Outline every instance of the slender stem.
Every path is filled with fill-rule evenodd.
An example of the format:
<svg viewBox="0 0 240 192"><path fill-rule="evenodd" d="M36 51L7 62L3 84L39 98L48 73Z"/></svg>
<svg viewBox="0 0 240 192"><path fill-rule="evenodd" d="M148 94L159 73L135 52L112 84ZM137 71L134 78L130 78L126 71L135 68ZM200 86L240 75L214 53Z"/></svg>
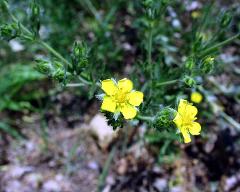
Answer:
<svg viewBox="0 0 240 192"><path fill-rule="evenodd" d="M201 56L203 56L212 51L213 50L214 50L227 44L239 37L240 37L240 33L237 34L233 36L228 39L226 39L226 40L219 43L215 45L214 45L211 47L205 50L201 53Z"/></svg>
<svg viewBox="0 0 240 192"><path fill-rule="evenodd" d="M59 53L53 48L48 44L44 42L41 40L39 40L39 43L44 47L57 58L61 60L65 65L65 66L69 66L72 64L68 61ZM78 77L80 81L86 85L91 85L94 83L90 81L85 79L81 76Z"/></svg>
<svg viewBox="0 0 240 192"><path fill-rule="evenodd" d="M145 116L139 115L138 114L137 119L145 121L150 121L151 123L154 119L154 117L150 116Z"/></svg>
<svg viewBox="0 0 240 192"><path fill-rule="evenodd" d="M218 111L217 114L221 116L223 118L230 124L235 127L239 132L240 130L240 123L239 123L233 119L233 118L228 115L223 111L221 110L222 111ZM207 96L206 96L208 103L212 106L210 107L214 108L214 103L213 103L209 100ZM203 93L207 95L206 91L202 88L204 87L199 87L199 88Z"/></svg>
<svg viewBox="0 0 240 192"><path fill-rule="evenodd" d="M179 82L177 81L181 81L178 79L174 79L176 80L172 80L163 82L156 83L156 87L160 87L161 86L173 84Z"/></svg>
<svg viewBox="0 0 240 192"><path fill-rule="evenodd" d="M92 3L91 0L83 0L92 14L100 25L102 25L101 17L100 16L97 10ZM81 2L82 0L79 1Z"/></svg>
<svg viewBox="0 0 240 192"><path fill-rule="evenodd" d="M153 30L151 26L149 33L148 41L148 45L147 56L148 65L150 65L150 75L152 81L153 78L153 73L152 58L152 44L153 34Z"/></svg>
<svg viewBox="0 0 240 192"><path fill-rule="evenodd" d="M101 192L104 186L106 178L108 174L108 171L110 167L110 165L112 161L116 151L116 146L113 146L113 147L109 155L107 160L106 161L104 165L103 170L100 176L99 175L99 179L97 191L100 192Z"/></svg>
<svg viewBox="0 0 240 192"><path fill-rule="evenodd" d="M67 60L58 52L48 44L40 39L37 39L36 42L37 42L45 48L52 54L57 58L64 63L65 67L70 66L71 66L71 63ZM19 24L23 30L26 34L32 37L34 37L34 36L31 31L28 30L24 25L20 23L16 17L10 12L9 13L14 22L19 23ZM94 83L87 80L80 76L79 79L79 80L87 85L90 85Z"/></svg>
<svg viewBox="0 0 240 192"><path fill-rule="evenodd" d="M62 61L62 62L68 66L69 65L70 65L72 64L68 61L59 53L53 48L48 44L42 41L43 40L38 40L39 43L44 47L57 58Z"/></svg>
<svg viewBox="0 0 240 192"><path fill-rule="evenodd" d="M57 58L61 60L61 61L67 65L71 65L64 57L49 45L41 40L40 38L39 40L36 41L41 44L44 47L50 52ZM28 34L26 35L33 36L32 32L28 30L25 26L21 24L15 16L10 12L9 13L14 22L19 23L19 24L25 33L26 33Z"/></svg>
<svg viewBox="0 0 240 192"><path fill-rule="evenodd" d="M239 131L240 131L240 124L231 117L229 116L224 112L220 112L220 115L229 123L233 126Z"/></svg>
<svg viewBox="0 0 240 192"><path fill-rule="evenodd" d="M32 36L33 36L32 32L25 27L25 26L21 24L17 18L9 11L10 12L8 12L10 16L15 23L18 23L25 33L27 33L27 35Z"/></svg>
<svg viewBox="0 0 240 192"><path fill-rule="evenodd" d="M83 83L87 85L92 85L94 83L87 80L80 76L77 78Z"/></svg>
<svg viewBox="0 0 240 192"><path fill-rule="evenodd" d="M65 85L67 86L65 87L81 87L86 85L83 83L70 83Z"/></svg>

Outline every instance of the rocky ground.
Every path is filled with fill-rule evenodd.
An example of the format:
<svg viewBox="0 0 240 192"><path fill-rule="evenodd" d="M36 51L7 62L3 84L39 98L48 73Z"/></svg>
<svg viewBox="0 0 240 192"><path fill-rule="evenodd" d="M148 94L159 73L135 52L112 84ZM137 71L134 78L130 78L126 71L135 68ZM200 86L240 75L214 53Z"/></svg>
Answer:
<svg viewBox="0 0 240 192"><path fill-rule="evenodd" d="M231 132L229 128L219 134L214 127L208 127L213 130L211 135L212 139L207 142L200 138L197 138L196 142L189 146L174 144L180 148L180 153L176 155L171 163L158 164L156 160L156 154L153 148L143 141L143 136L146 130L145 125L127 127L115 132L106 123L104 117L100 114L95 112L95 104L91 104L91 109L87 114L76 117L60 118L61 114L53 116L52 113L58 111L59 105L45 113L47 132L44 136L44 126L42 126L42 120L38 113L33 113L24 116L19 120L19 125L25 138L19 141L13 139L6 135L0 143L1 147L0 192L86 192L97 191L97 186L102 185L102 191L106 192L113 191L119 192L138 191L144 192L151 191L169 191L173 192L192 191L240 191L239 156L238 158L239 150L234 139L240 135ZM109 162L108 172L104 172L104 166L108 160ZM102 182L103 172L108 173L104 182ZM74 96L64 94L60 97L69 97L75 100ZM112 159L108 157L112 155Z"/></svg>

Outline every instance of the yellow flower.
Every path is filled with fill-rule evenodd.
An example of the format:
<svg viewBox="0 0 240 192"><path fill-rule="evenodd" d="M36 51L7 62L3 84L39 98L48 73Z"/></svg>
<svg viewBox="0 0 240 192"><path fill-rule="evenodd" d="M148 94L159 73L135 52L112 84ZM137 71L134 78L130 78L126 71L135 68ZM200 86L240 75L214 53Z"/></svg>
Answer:
<svg viewBox="0 0 240 192"><path fill-rule="evenodd" d="M200 17L201 15L202 14L198 11L193 11L191 14L192 18L194 18L195 19Z"/></svg>
<svg viewBox="0 0 240 192"><path fill-rule="evenodd" d="M197 118L195 117L198 111L197 108L190 103L186 100L181 99L178 106L178 111L173 121L176 125L181 133L182 133L184 140L185 144L186 143L192 142L191 141L190 133L192 135L199 135L201 130L201 126L199 123L195 122L194 122Z"/></svg>
<svg viewBox="0 0 240 192"><path fill-rule="evenodd" d="M101 83L101 88L105 93L104 97L103 98L103 102L101 106L101 109L107 111L115 113L117 113L121 112L123 115L125 119L132 119L136 116L137 112L137 108L136 107L140 105L143 101L143 93L138 91L132 90L133 88L133 82L125 78L121 80L120 80L116 83L114 80L110 79L103 80Z"/></svg>
<svg viewBox="0 0 240 192"><path fill-rule="evenodd" d="M191 95L191 101L195 103L201 103L201 102L203 98L202 94L198 92L193 92Z"/></svg>

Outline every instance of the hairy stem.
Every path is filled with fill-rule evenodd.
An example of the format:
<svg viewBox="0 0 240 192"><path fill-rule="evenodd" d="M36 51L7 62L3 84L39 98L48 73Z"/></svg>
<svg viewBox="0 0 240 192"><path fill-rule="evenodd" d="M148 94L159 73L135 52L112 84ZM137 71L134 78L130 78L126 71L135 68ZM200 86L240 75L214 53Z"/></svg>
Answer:
<svg viewBox="0 0 240 192"><path fill-rule="evenodd" d="M70 83L65 85L67 86L65 87L82 87L86 85L83 83Z"/></svg>
<svg viewBox="0 0 240 192"><path fill-rule="evenodd" d="M138 114L137 119L145 121L150 121L151 123L154 119L154 117L150 116L145 116L139 115Z"/></svg>
<svg viewBox="0 0 240 192"><path fill-rule="evenodd" d="M35 41L37 42L43 47L47 50L53 55L57 58L64 63L66 69L68 67L66 66L71 66L71 63L62 56L61 54L48 44L42 40L40 39L36 39ZM32 37L32 38L34 42L34 40L33 36L34 37L33 33L29 30L21 23L19 21L9 10L9 14L12 19L15 23L18 23L23 31L24 32L29 36ZM80 76L79 79L81 82L87 85L90 85L94 83Z"/></svg>
<svg viewBox="0 0 240 192"><path fill-rule="evenodd" d="M153 34L153 30L151 26L149 33L148 42L147 56L147 60L148 64L150 67L150 74L151 80L153 76L153 72L152 59L152 44Z"/></svg>
<svg viewBox="0 0 240 192"><path fill-rule="evenodd" d="M240 131L240 124L231 117L229 116L224 112L220 112L220 116L224 118L227 122L237 129L237 131Z"/></svg>
<svg viewBox="0 0 240 192"><path fill-rule="evenodd" d="M95 18L96 20L99 24L100 25L102 26L102 21L100 16L97 10L92 3L91 0L79 0L80 3L83 3L80 1L83 1L92 14Z"/></svg>
<svg viewBox="0 0 240 192"><path fill-rule="evenodd" d="M112 161L116 151L116 146L114 145L104 165L103 170L100 176L99 175L98 190L96 191L100 192L102 191L105 183L106 178L108 174L108 171L110 167L110 165Z"/></svg>
<svg viewBox="0 0 240 192"><path fill-rule="evenodd" d="M68 61L58 52L48 44L41 40L38 40L38 41L40 44L41 45L45 48L51 53L53 54L51 55L53 55L60 60L66 65L70 65L72 64Z"/></svg>
<svg viewBox="0 0 240 192"><path fill-rule="evenodd" d="M214 50L223 46L231 42L239 37L240 37L240 33L237 34L229 38L224 41L221 42L217 44L212 46L213 47L210 47L203 51L200 56L203 56Z"/></svg>
<svg viewBox="0 0 240 192"><path fill-rule="evenodd" d="M180 81L179 79L174 79L176 80L171 80L163 82L156 83L156 87L158 87L166 85L170 85L176 83Z"/></svg>

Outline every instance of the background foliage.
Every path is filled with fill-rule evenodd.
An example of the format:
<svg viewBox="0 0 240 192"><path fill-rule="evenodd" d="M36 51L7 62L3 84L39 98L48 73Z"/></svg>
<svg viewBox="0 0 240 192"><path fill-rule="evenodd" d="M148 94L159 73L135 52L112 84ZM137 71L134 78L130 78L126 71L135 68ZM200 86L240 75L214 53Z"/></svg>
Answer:
<svg viewBox="0 0 240 192"><path fill-rule="evenodd" d="M136 89L144 92L146 99L140 109L140 115L145 116L163 116L169 112L167 107L176 108L179 98L185 98L190 99L190 94L195 91L199 91L204 97L203 103L197 104L199 111L199 118L203 128L202 138L196 138L195 142L185 150L188 155L208 163L212 161L204 158L209 155L201 151L201 146L213 141L214 136L225 135L222 143L218 144L225 149L230 146L235 159L239 158L236 154L239 143L240 117L239 112L240 93L239 82L239 25L240 10L238 1L213 1L147 0L143 1L107 0L103 1L75 0L70 1L62 0L51 1L47 0L31 1L8 0L9 10L21 24L15 22L4 8L3 0L1 4L0 21L1 29L0 52L0 113L0 129L4 138L7 134L20 139L26 137L26 132L21 127L22 121L36 112L40 117L40 134L47 149L49 141L48 134L49 119L54 115L69 123L67 126L74 126L75 120L68 122L67 117L88 113L93 116L98 109L93 105L99 105L94 96L102 92L98 90L99 80L113 77L117 79L128 77L134 82ZM169 131L165 130L165 125L161 126L164 119L151 123L143 123L141 119L130 122L131 128L143 124L146 128L144 136L133 139L132 143L145 142L158 163L172 163L181 153L180 140L175 133L175 128L169 125ZM66 93L75 97L69 105L59 102L59 96ZM48 48L46 43L56 50L70 64L66 68L66 63ZM228 172L224 169L222 174L235 174L239 164L234 164L233 169ZM222 154L215 152L209 159L221 158ZM60 113L57 109L49 116L48 111L54 108L60 104ZM25 26L31 33L26 32L21 25ZM197 149L199 156L192 149ZM84 122L80 116L78 121ZM226 130L231 130L230 136ZM231 141L231 137L237 138ZM95 111L91 111L91 106Z"/></svg>

